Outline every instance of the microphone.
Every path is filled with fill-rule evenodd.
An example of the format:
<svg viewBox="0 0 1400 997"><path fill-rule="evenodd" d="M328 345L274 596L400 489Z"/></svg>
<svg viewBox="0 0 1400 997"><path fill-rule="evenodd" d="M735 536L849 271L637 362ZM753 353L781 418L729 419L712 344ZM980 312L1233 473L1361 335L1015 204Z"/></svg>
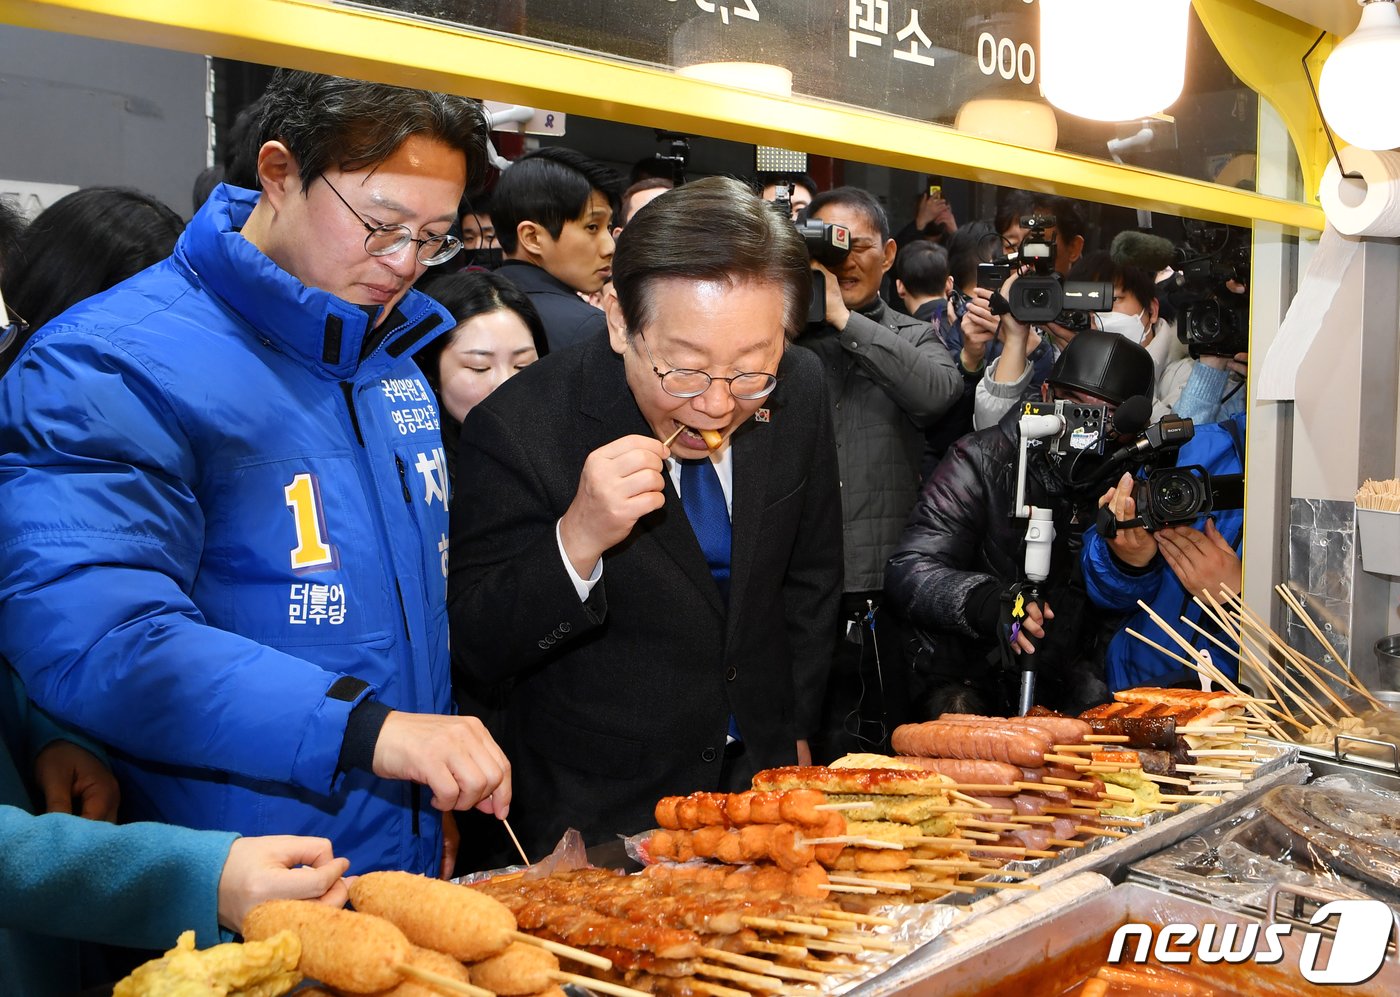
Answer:
<svg viewBox="0 0 1400 997"><path fill-rule="evenodd" d="M1178 447L1188 442L1194 437L1194 423L1191 419L1172 416L1167 416L1146 430L1135 442L1124 447L1112 455L1109 462L1110 466L1118 464L1146 451L1159 449L1163 447Z"/></svg>
<svg viewBox="0 0 1400 997"><path fill-rule="evenodd" d="M1152 402L1145 395L1135 395L1130 397L1117 407L1111 423L1112 430L1120 436L1129 438L1138 436L1150 423L1152 411Z"/></svg>
<svg viewBox="0 0 1400 997"><path fill-rule="evenodd" d="M1130 230L1119 233L1112 241L1109 252L1111 261L1118 266L1132 266L1154 275L1171 266L1176 256L1175 249L1171 242L1163 237Z"/></svg>

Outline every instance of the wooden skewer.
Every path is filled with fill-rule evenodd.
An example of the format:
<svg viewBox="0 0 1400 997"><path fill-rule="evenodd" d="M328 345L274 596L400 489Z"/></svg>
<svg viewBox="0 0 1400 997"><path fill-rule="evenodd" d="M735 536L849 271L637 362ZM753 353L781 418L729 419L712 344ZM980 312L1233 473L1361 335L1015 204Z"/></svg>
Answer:
<svg viewBox="0 0 1400 997"><path fill-rule="evenodd" d="M1167 636L1173 640L1190 658L1195 659L1198 649L1188 641L1169 623L1144 601L1140 599L1136 602L1140 608L1147 612L1149 616Z"/></svg>
<svg viewBox="0 0 1400 997"><path fill-rule="evenodd" d="M1359 694L1377 708L1381 708L1363 685L1355 684L1305 655L1299 650L1288 645L1280 638L1275 637L1276 643L1285 654L1286 660L1290 661L1346 716L1355 716L1354 711L1333 692L1330 682L1334 682ZM1295 611L1302 610L1299 605Z"/></svg>
<svg viewBox="0 0 1400 997"><path fill-rule="evenodd" d="M1330 642L1325 637L1294 594L1287 586L1280 584L1275 587L1280 595L1320 643L1344 671L1354 684L1350 687L1361 693L1376 709L1384 709L1384 705L1377 701L1360 681L1347 663L1346 659L1340 656Z"/></svg>
<svg viewBox="0 0 1400 997"><path fill-rule="evenodd" d="M936 881L914 885L914 891L936 892L941 895L949 893L974 894L979 891L973 886L960 884L953 881Z"/></svg>
<svg viewBox="0 0 1400 997"><path fill-rule="evenodd" d="M1046 753L1043 757L1046 762L1056 763L1065 765L1076 766L1084 764L1085 760L1076 756L1056 753ZM1093 750L1095 746L1086 746Z"/></svg>
<svg viewBox="0 0 1400 997"><path fill-rule="evenodd" d="M944 805L934 804L921 806L921 809L929 813L963 815L1012 815L1016 813L1014 807L1004 808L985 806L978 806Z"/></svg>
<svg viewBox="0 0 1400 997"><path fill-rule="evenodd" d="M1235 776L1240 773L1235 770L1218 767L1198 765L1184 765L1178 764L1175 768L1180 771L1197 774L1212 775Z"/></svg>
<svg viewBox="0 0 1400 997"><path fill-rule="evenodd" d="M858 946L844 942L821 940L814 940L806 943L806 947L811 951L820 952L831 952L841 954L858 955L863 950Z"/></svg>
<svg viewBox="0 0 1400 997"><path fill-rule="evenodd" d="M512 828L507 819L503 817L501 821L522 860L524 865L529 866L532 864L528 858L518 838Z"/></svg>
<svg viewBox="0 0 1400 997"><path fill-rule="evenodd" d="M1227 783L1221 782L1219 783L1193 783L1191 788L1193 792L1219 792L1242 791L1245 787L1243 782L1231 782Z"/></svg>
<svg viewBox="0 0 1400 997"><path fill-rule="evenodd" d="M1012 787L1002 784L959 784L951 789L950 796L963 802L981 809L989 809L991 805L972 796L968 793L996 793L1003 792Z"/></svg>
<svg viewBox="0 0 1400 997"><path fill-rule="evenodd" d="M1234 726L1209 726L1199 727L1187 725L1177 727L1175 733L1179 735L1205 736L1210 735L1238 735L1239 731Z"/></svg>
<svg viewBox="0 0 1400 997"><path fill-rule="evenodd" d="M1141 809L1160 812L1176 812L1178 808L1179 804L1153 803L1138 802L1133 805Z"/></svg>
<svg viewBox="0 0 1400 997"><path fill-rule="evenodd" d="M743 916L740 921L745 926L783 932L808 935L818 938L825 938L828 934L828 930L824 927L788 920L775 919L756 916Z"/></svg>
<svg viewBox="0 0 1400 997"><path fill-rule="evenodd" d="M874 894L879 892L876 888L834 883L828 882L823 888L831 892L839 893L862 894Z"/></svg>
<svg viewBox="0 0 1400 997"><path fill-rule="evenodd" d="M1187 753L1196 758L1207 757L1242 759L1256 759L1256 752L1245 750L1223 749L1188 749Z"/></svg>
<svg viewBox="0 0 1400 997"><path fill-rule="evenodd" d="M686 428L684 425L680 425L672 434L662 441L664 446L668 448L671 446L678 437Z"/></svg>
<svg viewBox="0 0 1400 997"><path fill-rule="evenodd" d="M1017 822L971 821L955 821L955 826L966 829L970 828L992 830L1025 830L1025 825Z"/></svg>
<svg viewBox="0 0 1400 997"><path fill-rule="evenodd" d="M1168 776L1151 773L1143 772L1143 777L1151 781L1161 784L1183 786L1190 786L1189 780Z"/></svg>
<svg viewBox="0 0 1400 997"><path fill-rule="evenodd" d="M1076 825L1075 830L1078 832L1091 835L1118 838L1122 838L1127 837L1126 832L1103 828L1098 828L1087 825Z"/></svg>
<svg viewBox="0 0 1400 997"><path fill-rule="evenodd" d="M860 801L856 802L834 803L827 803L814 805L812 809L819 811L841 811L876 807L876 803L869 801Z"/></svg>
<svg viewBox="0 0 1400 997"><path fill-rule="evenodd" d="M536 946L557 955L604 970L611 970L613 965L611 960L603 956L548 939L539 938L520 931L510 933L513 940Z"/></svg>
<svg viewBox="0 0 1400 997"><path fill-rule="evenodd" d="M1085 846L1087 842L1071 839L1049 838L1046 843L1049 845L1064 849L1071 849Z"/></svg>
<svg viewBox="0 0 1400 997"><path fill-rule="evenodd" d="M872 886L876 889L894 889L892 891L909 892L909 884L891 879L869 879L852 875L827 875L827 879L835 884L850 886Z"/></svg>
<svg viewBox="0 0 1400 997"><path fill-rule="evenodd" d="M1053 823L1054 818L1042 815L1018 815L1012 818L1008 818L1008 822L1020 825L1022 829L1026 826L1038 824Z"/></svg>
<svg viewBox="0 0 1400 997"><path fill-rule="evenodd" d="M1284 668L1273 672L1274 676L1298 705L1316 721L1333 727L1337 722L1315 697L1305 689L1302 683L1292 675L1288 669ZM1235 608L1242 626L1248 628L1253 634L1265 638L1260 644L1261 648L1272 647L1288 662L1293 662L1292 650L1261 620L1240 602ZM1323 692L1340 704L1329 688L1323 688ZM1344 715L1351 715L1343 704L1341 708ZM1299 668L1300 673L1307 674L1303 669Z"/></svg>
<svg viewBox="0 0 1400 997"><path fill-rule="evenodd" d="M1085 742L1092 744L1124 744L1130 742L1130 737L1126 735L1091 734L1085 736Z"/></svg>
<svg viewBox="0 0 1400 997"><path fill-rule="evenodd" d="M1093 816L1097 815L1099 811L1095 809L1078 808L1065 806L1066 807L1046 807L1045 809L1047 814L1074 816ZM1112 806L1112 803L1108 803L1107 806Z"/></svg>
<svg viewBox="0 0 1400 997"><path fill-rule="evenodd" d="M1254 670L1264 676L1266 686L1277 699L1277 691L1273 688L1267 672L1245 645L1233 628L1223 617L1223 609L1219 614L1196 597L1194 602L1227 634L1237 641L1236 649L1229 648L1214 636L1189 619L1186 623L1227 653L1235 655L1242 663L1248 661ZM1252 703L1245 703L1245 708L1251 715L1252 722L1263 725L1281 740L1290 740L1280 727L1264 714L1266 710L1304 730L1308 729L1288 713ZM1213 607L1219 605L1211 600Z"/></svg>
<svg viewBox="0 0 1400 997"><path fill-rule="evenodd" d="M1218 804L1222 802L1222 798L1217 796L1178 794L1160 794L1160 799L1168 802L1191 803Z"/></svg>
<svg viewBox="0 0 1400 997"><path fill-rule="evenodd" d="M1013 784L1018 790L1027 791L1035 791L1051 793L1058 793L1062 792L1064 787L1039 783L1034 783L1022 781L1018 781Z"/></svg>
<svg viewBox="0 0 1400 997"><path fill-rule="evenodd" d="M994 842L1000 839L1000 834L971 829L968 824L959 823L955 825L961 829L964 837L972 839L976 841L987 841Z"/></svg>
<svg viewBox="0 0 1400 997"><path fill-rule="evenodd" d="M761 940L750 940L745 943L745 952L773 955L785 958L796 959L803 959L807 957L808 950L802 946L781 943Z"/></svg>
<svg viewBox="0 0 1400 997"><path fill-rule="evenodd" d="M615 997L651 997L642 991L616 983L597 979L583 975L561 971L551 971L546 974L557 982L565 982L574 983L591 989L601 993L611 994Z"/></svg>
<svg viewBox="0 0 1400 997"><path fill-rule="evenodd" d="M406 977L422 981L447 992L462 994L468 997L497 997L493 992L417 966L405 963L398 963L393 966L395 971Z"/></svg>
<svg viewBox="0 0 1400 997"><path fill-rule="evenodd" d="M1091 753L1100 750L1098 744L1058 744L1052 746L1056 752L1073 753Z"/></svg>
<svg viewBox="0 0 1400 997"><path fill-rule="evenodd" d="M762 974L778 975L770 972L774 967L774 963L751 956L735 953L709 946L702 946L697 950L702 957L717 962L729 964L741 969L745 969Z"/></svg>
<svg viewBox="0 0 1400 997"><path fill-rule="evenodd" d="M821 844L843 844L856 845L861 847L896 850L903 850L904 844L865 837L844 835L818 838L807 838L799 836L799 845L804 844L816 845Z"/></svg>
<svg viewBox="0 0 1400 997"><path fill-rule="evenodd" d="M834 936L839 940L847 941L868 950L889 951L895 951L897 947L896 943L888 939L875 937L866 932L853 931ZM910 886L915 884L900 883L901 886Z"/></svg>
<svg viewBox="0 0 1400 997"><path fill-rule="evenodd" d="M819 911L820 915L825 919L850 921L855 923L891 927L898 927L900 922L892 918L878 915L856 912L851 912L833 908Z"/></svg>
<svg viewBox="0 0 1400 997"><path fill-rule="evenodd" d="M1042 781L1046 784L1053 787L1068 788L1073 788L1087 790L1091 790L1095 788L1094 784L1090 782L1081 780L1073 780L1047 776Z"/></svg>
<svg viewBox="0 0 1400 997"><path fill-rule="evenodd" d="M1197 666L1180 655L1173 652L1157 642L1145 636L1132 628L1125 628L1127 634L1146 644L1165 656L1188 668L1198 670Z"/></svg>
<svg viewBox="0 0 1400 997"><path fill-rule="evenodd" d="M701 962L695 964L695 975L727 980L740 983L751 990L773 992L784 988L781 980L724 966L713 965Z"/></svg>
<svg viewBox="0 0 1400 997"><path fill-rule="evenodd" d="M914 867L948 871L961 871L969 873L994 874L1010 875L1016 871L1007 871L970 861L945 860L933 859L912 859L909 864Z"/></svg>

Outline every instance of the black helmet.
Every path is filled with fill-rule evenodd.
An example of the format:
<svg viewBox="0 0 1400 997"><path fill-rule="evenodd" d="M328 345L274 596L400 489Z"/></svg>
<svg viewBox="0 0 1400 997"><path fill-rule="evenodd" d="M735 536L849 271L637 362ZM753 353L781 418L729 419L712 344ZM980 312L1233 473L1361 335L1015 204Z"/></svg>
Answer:
<svg viewBox="0 0 1400 997"><path fill-rule="evenodd" d="M1118 405L1133 395L1144 395L1150 399L1153 395L1154 363L1147 350L1120 335L1095 329L1089 329L1078 333L1056 360L1047 378L1052 385L1075 389Z"/></svg>

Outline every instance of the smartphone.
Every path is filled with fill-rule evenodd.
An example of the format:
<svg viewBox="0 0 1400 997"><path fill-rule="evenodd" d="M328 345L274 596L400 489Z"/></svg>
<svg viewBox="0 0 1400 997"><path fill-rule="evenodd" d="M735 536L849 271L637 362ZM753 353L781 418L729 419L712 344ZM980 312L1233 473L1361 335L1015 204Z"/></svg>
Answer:
<svg viewBox="0 0 1400 997"><path fill-rule="evenodd" d="M931 200L941 200L943 197L941 184L928 184L928 198Z"/></svg>
<svg viewBox="0 0 1400 997"><path fill-rule="evenodd" d="M979 263L977 267L977 286L992 291L999 291L1012 272L1012 266L1008 263Z"/></svg>

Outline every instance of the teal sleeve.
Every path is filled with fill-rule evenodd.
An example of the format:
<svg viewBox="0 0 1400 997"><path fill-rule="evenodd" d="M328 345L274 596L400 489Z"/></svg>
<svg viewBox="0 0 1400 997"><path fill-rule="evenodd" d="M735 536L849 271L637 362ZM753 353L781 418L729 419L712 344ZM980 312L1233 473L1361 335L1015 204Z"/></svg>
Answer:
<svg viewBox="0 0 1400 997"><path fill-rule="evenodd" d="M114 825L61 814L35 816L12 806L0 806L0 927L137 948L164 949L173 946L180 931L194 929L199 948L221 941L217 917L217 888L235 833L193 830L155 823Z"/></svg>

